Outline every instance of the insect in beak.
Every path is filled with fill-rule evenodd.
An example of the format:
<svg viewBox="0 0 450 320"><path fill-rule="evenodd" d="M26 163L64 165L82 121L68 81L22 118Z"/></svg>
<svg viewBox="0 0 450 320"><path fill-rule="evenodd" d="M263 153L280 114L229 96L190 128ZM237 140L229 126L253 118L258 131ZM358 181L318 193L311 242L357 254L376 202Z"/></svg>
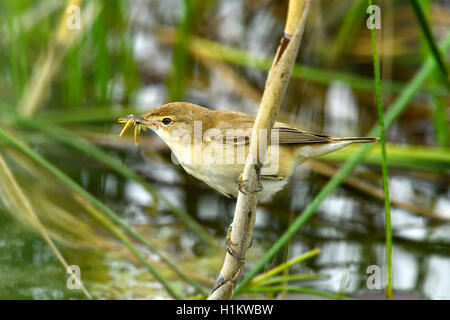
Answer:
<svg viewBox="0 0 450 320"><path fill-rule="evenodd" d="M138 140L137 138L140 133L141 129L142 130L146 131L147 129L146 125L143 125L142 122L145 121L142 117L143 116L137 116L130 114L129 116L120 118L118 120L119 123L126 123L118 137L122 137L123 135L130 126L135 125L134 136L134 140L136 145L138 145Z"/></svg>

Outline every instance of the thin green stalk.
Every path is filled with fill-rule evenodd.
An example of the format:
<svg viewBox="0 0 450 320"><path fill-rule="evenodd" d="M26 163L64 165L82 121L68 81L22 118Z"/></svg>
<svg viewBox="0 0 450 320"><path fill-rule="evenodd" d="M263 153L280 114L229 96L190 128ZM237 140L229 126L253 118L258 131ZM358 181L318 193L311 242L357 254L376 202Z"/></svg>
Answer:
<svg viewBox="0 0 450 320"><path fill-rule="evenodd" d="M283 290L290 292L311 294L335 300L350 300L351 298L338 294L338 295L318 290L310 288L302 287L297 287L289 286L285 287L281 286L270 286L266 287L255 287L245 288L242 293L275 293L280 292Z"/></svg>
<svg viewBox="0 0 450 320"><path fill-rule="evenodd" d="M121 39L121 45L123 53L122 52L123 57L120 62L121 62L123 71L124 79L124 88L125 86L124 98L120 103L127 105L129 104L132 96L140 86L140 76L138 68L137 63L134 59L133 50L133 35L127 35L124 30Z"/></svg>
<svg viewBox="0 0 450 320"><path fill-rule="evenodd" d="M168 88L169 94L169 102L178 101L182 101L184 98L186 88L188 67L189 67L189 56L187 52L189 44L192 25L193 25L195 9L195 1L189 0L183 0L184 8L184 15L177 28L177 36L178 40L175 45L173 53L173 68L169 80Z"/></svg>
<svg viewBox="0 0 450 320"><path fill-rule="evenodd" d="M64 272L68 272L69 264L59 250L51 237L37 215L30 202L23 192L6 162L0 153L0 179L2 174L6 179L5 183L10 189L11 195L23 208L23 213L25 214L25 218L38 230L64 268ZM89 300L92 300L92 297L81 280L77 276L77 281L81 287L81 289L85 295Z"/></svg>
<svg viewBox="0 0 450 320"><path fill-rule="evenodd" d="M386 143L383 105L381 87L381 79L380 75L377 48L376 31L374 27L371 30L373 57L373 62L375 79L376 95L379 119L379 128L381 141L382 161L382 171L385 206L386 241L386 252L387 278L386 297L389 301L393 299L392 267L392 231L391 222L390 205L389 192L388 169L387 164ZM372 6L372 0L368 0L369 6Z"/></svg>
<svg viewBox="0 0 450 320"><path fill-rule="evenodd" d="M64 110L71 109L76 107L82 105L83 98L86 93L86 88L84 87L82 61L83 61L82 56L83 51L81 44L75 44L68 54L67 61L67 85L64 85L62 88L64 103L68 108L64 108Z"/></svg>
<svg viewBox="0 0 450 320"><path fill-rule="evenodd" d="M389 166L394 166L402 168L417 169L429 171L439 171L444 173L449 171L450 165L450 153L447 149L436 147L413 145L404 145L387 143L386 145L387 151L390 155L387 162ZM359 149L360 146L352 145L345 148L321 157L318 159L322 160L343 162L347 160L353 153ZM374 146L366 156L363 163L374 164L381 164L381 148L378 146Z"/></svg>
<svg viewBox="0 0 450 320"><path fill-rule="evenodd" d="M65 11L60 20L59 26L55 31L51 42L47 50L43 51L34 65L32 73L24 90L21 95L18 108L19 113L27 117L31 117L38 109L46 98L46 94L49 90L50 84L55 75L69 48L79 41L84 33L89 29L92 22L96 17L100 10L97 2L89 2L84 9L84 27L80 30L76 32L72 32L66 26ZM66 0L66 8L71 5L81 5L82 0Z"/></svg>
<svg viewBox="0 0 450 320"><path fill-rule="evenodd" d="M285 268L281 277L283 280L280 285L284 287L288 286L289 282L289 275L290 271L289 268ZM289 240L285 247L284 254L284 263L288 263L288 257L290 256L291 242ZM292 207L291 208L289 213L288 224L291 224L295 217L294 211ZM288 292L283 290L280 297L281 299L285 299ZM274 277L271 277L273 278L267 280L275 279L274 278ZM291 207L293 203L294 202L291 202Z"/></svg>
<svg viewBox="0 0 450 320"><path fill-rule="evenodd" d="M108 87L108 84L112 76L111 72L113 63L111 60L111 55L108 49L108 28L106 25L107 14L110 13L108 9L108 3L105 1L101 1L104 9L98 16L92 27L92 32L94 47L94 56L96 71L93 75L94 79L93 83L95 90L95 95L97 103L105 105L109 105L111 98L111 91Z"/></svg>
<svg viewBox="0 0 450 320"><path fill-rule="evenodd" d="M29 33L36 26L43 22L48 22L51 15L62 6L64 5L64 1L45 0L47 1L41 1L26 8L21 8L14 13L8 13L6 14L8 18L13 18L17 24L21 25L23 33ZM2 37L0 40L0 45L5 48L15 44L17 34L7 34L7 25L8 21L0 21L0 33L2 33ZM11 4L17 5L17 3L27 6L29 3L14 1L3 1L7 9L11 6Z"/></svg>
<svg viewBox="0 0 450 320"><path fill-rule="evenodd" d="M350 9L346 13L343 23L336 38L335 45L333 46L333 50L331 50L331 60L335 61L340 58L342 51L347 47L351 46L350 40L355 37L354 31L357 24L362 19L364 10L364 0L356 0L352 2Z"/></svg>
<svg viewBox="0 0 450 320"><path fill-rule="evenodd" d="M125 244L125 245L157 279L166 288L168 292L173 298L177 299L181 298L174 290L170 285L159 273L147 260L141 253L132 243L124 233L111 222L108 218L79 195L75 194L74 196L77 201L86 208L87 211L102 224L112 233Z"/></svg>
<svg viewBox="0 0 450 320"><path fill-rule="evenodd" d="M417 0L410 0L411 4L413 8L422 30L433 57L435 59L438 66L445 80L448 89L450 89L450 82L449 72L440 52L438 46L437 46L431 31L424 13L420 5Z"/></svg>
<svg viewBox="0 0 450 320"><path fill-rule="evenodd" d="M432 94L430 98L431 98L431 102L433 117L433 122L437 141L441 147L446 147L450 146L450 132L445 107L443 100L447 97L442 97ZM424 0L418 4L420 4L423 12L431 30L432 27L432 22L431 9L432 5L431 0ZM429 83L431 87L439 87L441 80L441 75L437 74L441 72L438 70L435 71L436 76L430 77ZM427 40L424 34L421 38L422 47L424 48L423 53L425 59L430 53L430 47L427 43Z"/></svg>
<svg viewBox="0 0 450 320"><path fill-rule="evenodd" d="M0 137L15 147L54 175L66 185L103 212L104 212L123 229L130 233L137 233L133 230L119 218L117 214L88 192L59 169L49 162L44 158L11 135L0 126ZM168 283L162 278L154 267L148 269L161 283L169 294L174 298L178 298L178 296Z"/></svg>
<svg viewBox="0 0 450 320"><path fill-rule="evenodd" d="M9 53L12 79L14 91L14 94L17 98L22 92L28 77L28 62L26 46L27 40L27 36L23 31L23 25L24 21L18 17L20 10L17 3L14 3L9 1L5 3L7 11L6 16L7 17L3 32L6 32L1 37L8 37L15 40L9 43L6 47L9 49Z"/></svg>
<svg viewBox="0 0 450 320"><path fill-rule="evenodd" d="M436 138L440 146L445 147L450 147L450 130L448 122L448 118L446 114L446 109L443 102L440 97L435 95L431 96L433 108L433 120L436 134ZM433 86L437 82L435 78L432 80Z"/></svg>
<svg viewBox="0 0 450 320"><path fill-rule="evenodd" d="M364 144L357 152L352 155L336 174L325 186L288 229L279 239L259 262L243 279L238 285L235 291L235 294L239 293L246 284L257 274L262 271L264 267L283 247L314 214L316 210L325 198L335 190L361 161L371 148L371 144ZM415 95L421 87L427 78L433 71L436 67L435 60L430 58L424 64L414 77L402 91L390 108L385 118L385 127L389 128L392 124L404 110L409 102ZM450 33L447 34L442 43L442 49L446 52L450 46ZM379 126L377 125L370 131L369 136L379 136Z"/></svg>
<svg viewBox="0 0 450 320"><path fill-rule="evenodd" d="M286 274L288 275L276 276L272 277L269 279L262 281L256 285L254 286L264 287L262 286L267 286L275 284L282 284L282 286L287 286L287 282L304 281L318 280L328 278L328 276L327 275L317 274ZM251 281L249 287L253 286Z"/></svg>
<svg viewBox="0 0 450 320"><path fill-rule="evenodd" d="M320 253L320 249L316 248L298 256L293 258L266 272L257 277L256 277L251 281L249 285L256 285L264 281L289 268L294 265L299 263L305 260L313 257L319 254Z"/></svg>

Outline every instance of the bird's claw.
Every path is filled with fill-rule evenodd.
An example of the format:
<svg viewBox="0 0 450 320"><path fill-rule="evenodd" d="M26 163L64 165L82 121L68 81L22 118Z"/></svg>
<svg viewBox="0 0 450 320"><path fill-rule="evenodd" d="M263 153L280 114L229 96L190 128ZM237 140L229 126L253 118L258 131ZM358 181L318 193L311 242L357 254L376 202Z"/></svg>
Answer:
<svg viewBox="0 0 450 320"><path fill-rule="evenodd" d="M243 261L245 261L245 257L238 256L236 253L236 251L233 247L237 245L237 243L232 242L231 237L232 225L230 225L227 232L226 241L226 250L228 254L229 254L238 260ZM250 243L247 249L248 249L252 246L253 242L253 236L250 241Z"/></svg>
<svg viewBox="0 0 450 320"><path fill-rule="evenodd" d="M261 192L263 190L263 186L261 182L258 183L258 186L256 190L249 190L248 187L247 183L248 181L247 179L243 179L243 177L242 173L239 177L238 181L238 185L239 191L243 193L244 194Z"/></svg>
<svg viewBox="0 0 450 320"><path fill-rule="evenodd" d="M231 237L232 225L230 225L227 232L226 241L226 250L228 254L229 254L238 260L242 261L246 259L242 257L236 255L236 251L234 248L237 244L233 242L232 243Z"/></svg>

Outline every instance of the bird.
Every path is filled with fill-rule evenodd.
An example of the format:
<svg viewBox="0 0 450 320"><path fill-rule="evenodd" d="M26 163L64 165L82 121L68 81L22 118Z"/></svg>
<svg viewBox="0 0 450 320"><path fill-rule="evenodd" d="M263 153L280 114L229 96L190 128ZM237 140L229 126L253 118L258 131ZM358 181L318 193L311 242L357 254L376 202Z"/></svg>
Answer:
<svg viewBox="0 0 450 320"><path fill-rule="evenodd" d="M255 117L247 113L227 110L211 110L201 106L186 102L173 102L161 106L139 116L131 115L119 118L117 122L126 124L120 135L132 124L136 125L135 132L135 141L141 128L150 129L158 135L168 146L186 172L228 197L238 196L239 190L244 191L242 187L242 175L249 150L250 139ZM293 174L295 167L301 164L308 159L324 155L335 151L354 143L367 143L379 141L377 137L334 137L329 135L308 132L281 122L275 122L270 136L276 138L275 142L271 141L266 150L266 161L261 166L260 180L262 185L257 195L258 202L269 202L275 194L284 188ZM258 140L263 142L263 133Z"/></svg>

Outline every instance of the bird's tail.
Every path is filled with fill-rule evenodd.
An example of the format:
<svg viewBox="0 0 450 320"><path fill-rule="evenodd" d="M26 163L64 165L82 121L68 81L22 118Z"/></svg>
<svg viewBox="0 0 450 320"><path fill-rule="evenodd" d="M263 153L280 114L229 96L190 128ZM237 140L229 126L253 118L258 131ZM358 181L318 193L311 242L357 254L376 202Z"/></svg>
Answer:
<svg viewBox="0 0 450 320"><path fill-rule="evenodd" d="M328 143L320 143L307 145L306 147L300 147L298 150L299 160L299 164L308 158L321 156L338 150L343 148L353 143L364 143L375 142L379 140L378 138L364 137L340 137L342 138L329 137Z"/></svg>
<svg viewBox="0 0 450 320"><path fill-rule="evenodd" d="M361 143L367 143L380 141L378 137L342 137L338 138L332 137L331 140L331 142L342 142Z"/></svg>

